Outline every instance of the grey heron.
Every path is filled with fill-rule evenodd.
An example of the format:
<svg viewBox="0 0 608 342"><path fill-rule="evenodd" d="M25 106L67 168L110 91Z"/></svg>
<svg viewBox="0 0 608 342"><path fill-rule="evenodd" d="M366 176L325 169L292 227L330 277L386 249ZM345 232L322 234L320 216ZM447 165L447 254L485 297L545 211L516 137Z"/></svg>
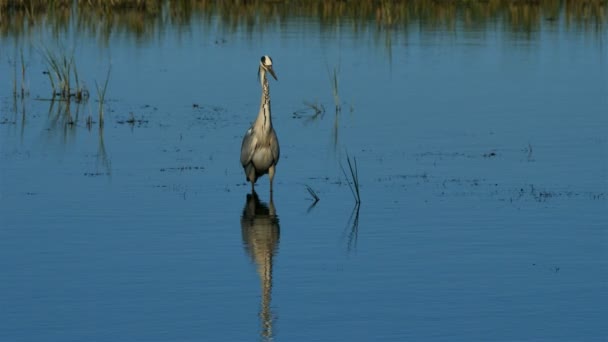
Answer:
<svg viewBox="0 0 608 342"><path fill-rule="evenodd" d="M278 81L272 65L272 59L266 55L261 58L258 70L258 74L262 89L259 111L257 118L246 132L242 142L240 160L245 172L246 179L251 182L252 192L255 193L254 185L258 178L265 174L268 174L270 185L270 190L271 196L273 191L273 182L276 166L279 160L280 152L279 144L276 133L272 124L269 86L267 76L268 72Z"/></svg>

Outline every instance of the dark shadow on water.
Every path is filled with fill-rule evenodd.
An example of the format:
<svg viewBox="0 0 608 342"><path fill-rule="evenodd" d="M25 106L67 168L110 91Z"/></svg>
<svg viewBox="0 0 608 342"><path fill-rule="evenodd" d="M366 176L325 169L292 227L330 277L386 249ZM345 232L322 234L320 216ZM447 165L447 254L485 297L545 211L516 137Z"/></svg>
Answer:
<svg viewBox="0 0 608 342"><path fill-rule="evenodd" d="M279 219L271 196L269 205L261 201L255 192L252 194L247 194L245 204L241 218L242 239L245 250L257 267L258 274L260 278L262 291L261 302L261 306L259 315L261 320L261 333L262 340L269 341L273 339L273 324L275 317L271 307L273 259L278 249L280 234Z"/></svg>

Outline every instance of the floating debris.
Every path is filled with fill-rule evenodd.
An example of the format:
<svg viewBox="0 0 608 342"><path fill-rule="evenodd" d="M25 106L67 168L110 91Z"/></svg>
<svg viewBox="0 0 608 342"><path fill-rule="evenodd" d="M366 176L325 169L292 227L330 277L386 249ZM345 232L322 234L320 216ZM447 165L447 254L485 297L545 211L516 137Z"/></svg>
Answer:
<svg viewBox="0 0 608 342"><path fill-rule="evenodd" d="M160 170L161 172L176 171L185 171L200 170L204 170L204 167L202 166L179 166L181 167L177 167L161 168Z"/></svg>

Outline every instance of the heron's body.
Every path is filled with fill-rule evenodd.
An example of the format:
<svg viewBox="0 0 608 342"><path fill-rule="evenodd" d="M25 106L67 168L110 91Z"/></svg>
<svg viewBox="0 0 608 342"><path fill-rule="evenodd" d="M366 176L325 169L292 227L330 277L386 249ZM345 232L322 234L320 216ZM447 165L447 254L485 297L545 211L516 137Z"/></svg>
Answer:
<svg viewBox="0 0 608 342"><path fill-rule="evenodd" d="M269 56L263 56L260 64L259 73L262 89L261 101L258 115L256 120L247 131L242 141L241 154L240 160L245 172L246 178L252 184L252 192L255 183L259 177L265 174L269 174L270 186L270 192L272 193L272 185L275 171L280 155L280 149L276 133L272 125L269 85L266 75L269 71L276 80L276 76L272 68L272 62Z"/></svg>

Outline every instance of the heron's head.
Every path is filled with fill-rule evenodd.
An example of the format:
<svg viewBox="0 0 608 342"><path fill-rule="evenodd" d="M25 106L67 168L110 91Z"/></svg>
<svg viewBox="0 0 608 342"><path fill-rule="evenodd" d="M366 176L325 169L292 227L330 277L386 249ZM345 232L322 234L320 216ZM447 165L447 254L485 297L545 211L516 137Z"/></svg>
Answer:
<svg viewBox="0 0 608 342"><path fill-rule="evenodd" d="M270 56L265 55L261 57L261 59L260 64L258 72L258 76L261 76L263 72L268 72L276 79L274 80L278 80L276 75L274 72L272 64L272 60Z"/></svg>

